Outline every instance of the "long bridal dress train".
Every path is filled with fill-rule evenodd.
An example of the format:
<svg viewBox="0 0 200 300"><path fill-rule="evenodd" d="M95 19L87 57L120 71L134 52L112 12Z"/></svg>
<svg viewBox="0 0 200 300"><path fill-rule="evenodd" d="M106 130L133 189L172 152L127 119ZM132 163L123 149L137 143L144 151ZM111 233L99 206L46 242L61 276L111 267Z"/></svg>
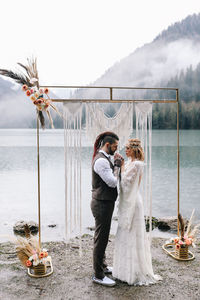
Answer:
<svg viewBox="0 0 200 300"><path fill-rule="evenodd" d="M113 266L113 277L132 285L147 285L155 283L159 280L163 280L160 276L153 273L150 245L145 228L143 202L139 190L140 175L142 175L144 164L142 161L133 161L129 160L125 165L124 173L122 171L121 181L118 214L118 227L115 239L114 257Z"/></svg>

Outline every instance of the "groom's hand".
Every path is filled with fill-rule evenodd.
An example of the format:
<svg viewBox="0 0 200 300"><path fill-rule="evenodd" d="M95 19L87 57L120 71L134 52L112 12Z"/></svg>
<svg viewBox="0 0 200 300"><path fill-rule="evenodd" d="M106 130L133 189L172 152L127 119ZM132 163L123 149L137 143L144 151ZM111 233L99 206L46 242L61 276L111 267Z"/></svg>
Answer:
<svg viewBox="0 0 200 300"><path fill-rule="evenodd" d="M123 159L122 161L122 159L118 157L118 159L117 157L114 161L114 166L119 167L120 168L122 164Z"/></svg>
<svg viewBox="0 0 200 300"><path fill-rule="evenodd" d="M115 158L114 161L114 176L117 177L118 181L120 177L120 169L122 165L122 159L118 157L119 158Z"/></svg>
<svg viewBox="0 0 200 300"><path fill-rule="evenodd" d="M122 157L123 156L118 153L115 153L114 158L114 166L121 167L124 163L124 158Z"/></svg>

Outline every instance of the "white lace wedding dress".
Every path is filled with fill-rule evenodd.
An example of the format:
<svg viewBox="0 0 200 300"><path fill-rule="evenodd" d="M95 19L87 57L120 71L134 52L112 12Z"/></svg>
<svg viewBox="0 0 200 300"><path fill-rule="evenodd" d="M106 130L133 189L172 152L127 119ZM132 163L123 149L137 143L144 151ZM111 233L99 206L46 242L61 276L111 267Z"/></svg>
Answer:
<svg viewBox="0 0 200 300"><path fill-rule="evenodd" d="M129 160L125 165L124 171L121 176L118 216L118 227L115 239L114 257L113 266L113 277L132 285L146 285L156 283L157 281L163 279L158 275L154 275L152 265L150 246L145 228L143 202L139 190L139 181L143 171L144 165L143 161L133 161Z"/></svg>

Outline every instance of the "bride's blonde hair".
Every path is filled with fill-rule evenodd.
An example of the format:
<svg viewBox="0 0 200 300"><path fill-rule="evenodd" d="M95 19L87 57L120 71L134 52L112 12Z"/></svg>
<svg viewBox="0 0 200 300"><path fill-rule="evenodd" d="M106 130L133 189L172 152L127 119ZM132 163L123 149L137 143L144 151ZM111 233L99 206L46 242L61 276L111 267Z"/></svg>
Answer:
<svg viewBox="0 0 200 300"><path fill-rule="evenodd" d="M131 149L133 152L135 159L139 160L144 161L144 152L142 147L141 146L141 141L139 139L135 138L136 139L130 139L128 140L128 144Z"/></svg>

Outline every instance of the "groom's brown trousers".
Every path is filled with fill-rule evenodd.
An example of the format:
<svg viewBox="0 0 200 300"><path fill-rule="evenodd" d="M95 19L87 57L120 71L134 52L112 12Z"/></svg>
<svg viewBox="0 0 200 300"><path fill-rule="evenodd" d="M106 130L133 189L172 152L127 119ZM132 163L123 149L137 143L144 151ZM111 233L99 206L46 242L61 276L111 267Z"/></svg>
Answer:
<svg viewBox="0 0 200 300"><path fill-rule="evenodd" d="M104 268L107 266L105 262L105 250L107 246L108 242L111 223L112 216L114 208L115 203L114 201L104 200L99 200L93 199L91 203L91 208L93 215L95 219L95 230L94 239L93 260L93 266L95 273L95 277L101 279L105 276L104 272Z"/></svg>

